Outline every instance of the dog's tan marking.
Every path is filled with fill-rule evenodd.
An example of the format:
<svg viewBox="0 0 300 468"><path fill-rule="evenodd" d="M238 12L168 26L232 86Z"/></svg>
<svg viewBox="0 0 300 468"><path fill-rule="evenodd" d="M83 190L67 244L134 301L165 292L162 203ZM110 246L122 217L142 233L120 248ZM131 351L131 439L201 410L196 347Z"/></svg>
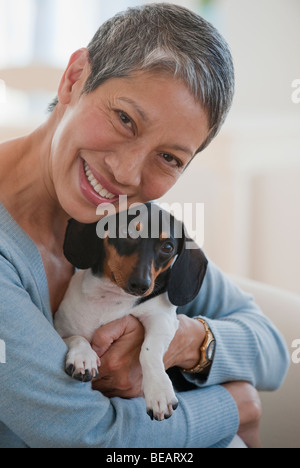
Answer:
<svg viewBox="0 0 300 468"><path fill-rule="evenodd" d="M104 242L105 247L106 257L104 264L103 270L105 275L112 281L116 283L120 288L126 288L128 285L128 280L131 274L137 263L139 257L137 252L129 256L120 256L117 251L116 248L108 243L106 238Z"/></svg>
<svg viewBox="0 0 300 468"><path fill-rule="evenodd" d="M155 271L155 279L162 273L169 269L172 264L173 260L174 262L174 257L172 257L166 266Z"/></svg>
<svg viewBox="0 0 300 468"><path fill-rule="evenodd" d="M163 231L160 235L159 237L161 241L162 240L169 239L170 237L170 233L169 233L165 231Z"/></svg>
<svg viewBox="0 0 300 468"><path fill-rule="evenodd" d="M151 286L150 288L145 295L145 297L146 297L152 293L154 289L155 285L155 282L158 276L165 271L169 269L173 262L174 258L172 257L166 266L157 270L155 268L154 261L152 262L151 267Z"/></svg>
<svg viewBox="0 0 300 468"><path fill-rule="evenodd" d="M142 222L138 222L136 225L136 231L138 232L142 232L144 230L144 226Z"/></svg>

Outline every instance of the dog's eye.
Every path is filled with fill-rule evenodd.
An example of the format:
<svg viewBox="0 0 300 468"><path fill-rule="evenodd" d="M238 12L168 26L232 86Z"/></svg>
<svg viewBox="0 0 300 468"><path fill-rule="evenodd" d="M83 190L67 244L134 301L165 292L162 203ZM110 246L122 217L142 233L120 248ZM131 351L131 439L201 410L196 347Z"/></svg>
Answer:
<svg viewBox="0 0 300 468"><path fill-rule="evenodd" d="M170 242L166 242L166 243L162 245L161 250L161 252L167 254L171 254L174 250L174 245Z"/></svg>

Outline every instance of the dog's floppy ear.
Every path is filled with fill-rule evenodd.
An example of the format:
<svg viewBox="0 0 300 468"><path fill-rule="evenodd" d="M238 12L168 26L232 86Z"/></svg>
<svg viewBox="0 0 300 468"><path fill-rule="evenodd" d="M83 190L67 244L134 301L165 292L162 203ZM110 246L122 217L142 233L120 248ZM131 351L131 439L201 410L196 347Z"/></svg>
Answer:
<svg viewBox="0 0 300 468"><path fill-rule="evenodd" d="M80 269L89 269L98 262L103 250L103 240L98 237L96 231L97 223L87 224L80 223L73 219L69 220L64 243L64 255L71 264Z"/></svg>
<svg viewBox="0 0 300 468"><path fill-rule="evenodd" d="M181 251L171 270L168 285L168 294L170 302L174 305L179 306L185 305L192 301L197 295L202 285L206 273L208 262L204 254L195 242L183 235Z"/></svg>

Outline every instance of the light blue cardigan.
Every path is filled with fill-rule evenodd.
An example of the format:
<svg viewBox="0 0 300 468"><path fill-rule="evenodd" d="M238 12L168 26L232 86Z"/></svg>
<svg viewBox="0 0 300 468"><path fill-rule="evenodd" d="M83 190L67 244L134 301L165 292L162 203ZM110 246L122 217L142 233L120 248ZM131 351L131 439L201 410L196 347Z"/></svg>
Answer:
<svg viewBox="0 0 300 468"><path fill-rule="evenodd" d="M180 308L179 312L194 316L203 315L208 322L215 336L217 345L213 365L208 379L203 382L195 376L188 378L178 370L173 372L178 391L179 407L171 418L163 422L151 421L146 414L144 399L140 398L128 400L117 398L108 399L99 392L92 390L90 384L77 382L66 375L63 369L66 346L53 327L46 276L40 255L34 244L9 215L4 207L0 204L0 339L6 343L6 364L0 363L0 447L68 447L145 448L226 447L237 431L239 423L237 408L230 394L220 384L227 381L247 380L260 389L269 390L279 387L287 371L289 360L288 352L282 337L270 322L265 318L249 296L245 295L234 285L211 263L199 295L188 307Z"/></svg>

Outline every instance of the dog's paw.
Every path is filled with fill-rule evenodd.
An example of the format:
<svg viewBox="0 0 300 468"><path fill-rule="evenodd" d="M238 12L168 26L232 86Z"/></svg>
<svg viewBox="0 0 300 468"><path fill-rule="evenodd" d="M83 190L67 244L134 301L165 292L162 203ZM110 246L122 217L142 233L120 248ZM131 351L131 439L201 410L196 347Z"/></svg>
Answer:
<svg viewBox="0 0 300 468"><path fill-rule="evenodd" d="M146 403L147 413L152 420L162 421L162 420L170 418L178 406L178 401L176 397L170 380L166 374L165 377L159 380L152 381L151 385L144 385L144 394Z"/></svg>
<svg viewBox="0 0 300 468"><path fill-rule="evenodd" d="M68 353L66 359L65 372L73 378L82 382L89 382L94 378L98 376L98 367L101 365L100 360L96 352L89 348L84 349L84 350L76 348L71 349Z"/></svg>

